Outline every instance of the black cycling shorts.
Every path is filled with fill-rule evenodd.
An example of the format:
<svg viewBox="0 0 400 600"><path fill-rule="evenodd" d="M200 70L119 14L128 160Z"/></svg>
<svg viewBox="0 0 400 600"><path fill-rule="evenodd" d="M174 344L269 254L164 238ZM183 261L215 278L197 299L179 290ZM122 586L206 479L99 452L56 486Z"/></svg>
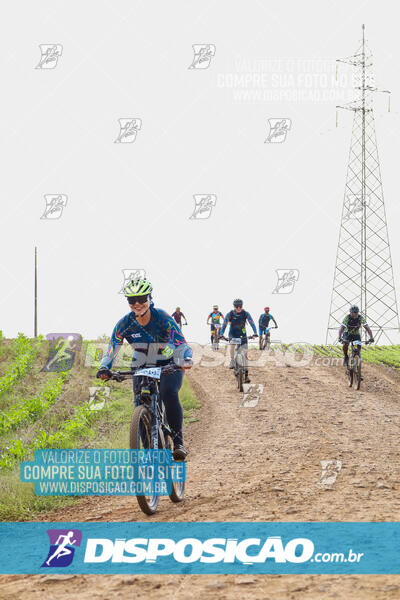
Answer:
<svg viewBox="0 0 400 600"><path fill-rule="evenodd" d="M342 338L347 342L361 341L361 337L360 334L351 334L347 332L344 332Z"/></svg>

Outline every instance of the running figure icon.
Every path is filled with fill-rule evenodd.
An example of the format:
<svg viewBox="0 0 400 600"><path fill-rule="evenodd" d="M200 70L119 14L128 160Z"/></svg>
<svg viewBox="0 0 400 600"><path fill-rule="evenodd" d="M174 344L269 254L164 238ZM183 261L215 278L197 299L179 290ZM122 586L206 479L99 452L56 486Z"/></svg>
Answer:
<svg viewBox="0 0 400 600"><path fill-rule="evenodd" d="M50 547L45 562L40 566L47 568L52 568L67 567L72 563L76 549L81 545L82 537L82 531L77 529L51 529L46 531L49 537Z"/></svg>
<svg viewBox="0 0 400 600"><path fill-rule="evenodd" d="M72 553L71 549L67 548L67 544L73 545L78 541L73 538L74 532L69 530L68 534L59 536L56 542L58 546L53 554L46 562L47 565L50 565L50 562L56 557L60 558L63 556L68 555ZM60 543L61 538L64 540Z"/></svg>

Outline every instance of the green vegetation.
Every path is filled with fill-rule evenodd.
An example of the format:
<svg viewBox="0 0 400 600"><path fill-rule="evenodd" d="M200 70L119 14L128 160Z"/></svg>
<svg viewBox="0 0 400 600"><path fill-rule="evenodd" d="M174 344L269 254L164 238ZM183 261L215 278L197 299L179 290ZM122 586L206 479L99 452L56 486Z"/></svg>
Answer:
<svg viewBox="0 0 400 600"><path fill-rule="evenodd" d="M195 416L195 411L201 407L195 395L193 390L185 376L179 395L183 410L184 421L184 425L199 420Z"/></svg>
<svg viewBox="0 0 400 600"><path fill-rule="evenodd" d="M36 354L36 346L33 341L27 338L20 332L14 342L13 349L16 355L16 358L12 365L0 379L0 395L9 390L15 383L18 379L24 377L31 367ZM41 337L39 341L43 340Z"/></svg>
<svg viewBox="0 0 400 600"><path fill-rule="evenodd" d="M38 393L25 399L21 399L14 407L0 415L0 435L8 431L14 430L19 426L28 421L34 420L55 402L62 390L63 384L66 378L66 373L62 373L55 378L49 380Z"/></svg>
<svg viewBox="0 0 400 600"><path fill-rule="evenodd" d="M378 364L394 367L400 370L400 345L390 345L384 346L363 346L362 351L362 360L367 363ZM323 357L330 357L328 356L340 357L343 355L341 346L335 346L331 345L325 346L321 345L307 346L313 350L316 355Z"/></svg>
<svg viewBox="0 0 400 600"><path fill-rule="evenodd" d="M20 461L32 460L35 449L43 448L127 448L130 422L133 409L132 383L101 382L94 377L96 369L83 366L83 356L77 356L73 367L70 371L58 373L42 372L49 350L49 342L41 340L30 340L20 334L17 340L2 340L0 347L0 358L4 375L10 385L6 385L1 398L0 431L0 521L35 520L39 513L53 510L77 502L75 497L35 496L33 484L21 483L19 473ZM199 405L186 377L179 395L183 406L185 424L196 421L195 412ZM89 387L100 387L99 396L103 388L110 387L110 397L105 396L105 405L97 411L95 405L89 405ZM6 351L2 359L1 352L5 347Z"/></svg>

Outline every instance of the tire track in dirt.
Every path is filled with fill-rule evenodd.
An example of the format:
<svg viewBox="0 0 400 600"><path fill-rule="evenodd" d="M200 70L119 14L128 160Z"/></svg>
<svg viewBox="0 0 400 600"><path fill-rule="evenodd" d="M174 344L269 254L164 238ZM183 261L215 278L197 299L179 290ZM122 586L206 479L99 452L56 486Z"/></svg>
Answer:
<svg viewBox="0 0 400 600"><path fill-rule="evenodd" d="M252 382L264 384L264 391L256 408L241 407L242 395L238 393L233 374L225 367L193 368L189 378L202 405L198 421L186 427L185 440L189 448L185 502L173 506L167 498L162 499L158 512L149 521L399 521L399 460L398 439L400 420L398 409L400 378L395 370L364 364L364 380L360 392L347 388L343 368L315 366L279 366L269 363L265 367L249 369ZM149 599L162 596L176 600L201 596L207 598L322 598L400 598L400 582L397 576L194 576L82 576L52 577L47 576L0 576L0 597L10 599L23 598L22 591L29 580L29 597L34 599L49 589L56 599L78 594L84 600L89 597L114 598L145 592ZM141 513L134 498L85 498L73 506L42 517L47 521L142 521L148 518ZM333 486L319 485L321 470L320 460L342 460L342 468Z"/></svg>

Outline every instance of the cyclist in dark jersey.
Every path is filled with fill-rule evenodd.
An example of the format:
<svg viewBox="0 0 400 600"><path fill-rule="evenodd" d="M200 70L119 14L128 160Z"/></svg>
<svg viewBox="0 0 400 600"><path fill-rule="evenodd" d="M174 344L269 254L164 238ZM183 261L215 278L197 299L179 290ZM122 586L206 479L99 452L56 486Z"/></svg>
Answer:
<svg viewBox="0 0 400 600"><path fill-rule="evenodd" d="M243 309L243 301L240 299L235 299L233 303L234 309L228 312L225 318L221 331L221 338L223 338L225 330L229 322L230 325L228 335L229 341L233 338L242 338L242 344L245 348L245 357L246 361L245 370L245 383L251 382L248 376L247 361L247 345L246 322L252 327L254 333L254 337L258 337L256 327L250 313ZM232 343L231 348L231 357L230 368L234 368L234 346Z"/></svg>
<svg viewBox="0 0 400 600"><path fill-rule="evenodd" d="M270 320L272 320L276 328L278 327L276 322L274 318L269 312L269 307L265 307L264 311L265 312L260 315L259 322L259 335L261 335L265 333L266 328L268 328Z"/></svg>
<svg viewBox="0 0 400 600"><path fill-rule="evenodd" d="M224 317L222 313L218 310L218 305L214 305L213 308L212 312L208 315L207 321L207 325L209 325L210 324L210 320L211 318L211 343L213 343L213 334L215 330L215 325L219 325L220 323L222 326L221 319L223 322L224 318Z"/></svg>
<svg viewBox="0 0 400 600"><path fill-rule="evenodd" d="M364 317L359 312L359 307L354 305L350 307L349 314L346 315L339 330L339 341L342 341L343 345L343 352L344 356L343 365L347 367L349 358L348 355L348 350L349 342L354 341L361 341L360 329L363 325L370 337L370 343L374 342L373 334ZM360 354L360 346L357 345L355 353Z"/></svg>
<svg viewBox="0 0 400 600"><path fill-rule="evenodd" d="M186 318L182 311L181 313L180 307L177 307L175 312L172 315L172 316L179 326L180 328L182 325L182 317L183 319L184 317L185 321L184 325L188 325L187 324Z"/></svg>
<svg viewBox="0 0 400 600"><path fill-rule="evenodd" d="M192 350L186 343L181 331L174 319L161 309L155 308L151 297L152 287L151 283L145 279L139 278L127 282L123 290L130 307L130 312L119 320L112 333L107 352L101 362L97 377L106 380L111 376L110 369L125 339L132 347L134 351L132 363L132 367L163 366L173 361L183 369L191 368L192 364ZM162 374L160 381L160 395L166 409L167 419L173 433L174 448L173 455L175 460L184 460L187 454L183 444L182 432L183 414L178 393L183 381L183 370L177 370L170 374ZM137 397L134 404L137 405Z"/></svg>

